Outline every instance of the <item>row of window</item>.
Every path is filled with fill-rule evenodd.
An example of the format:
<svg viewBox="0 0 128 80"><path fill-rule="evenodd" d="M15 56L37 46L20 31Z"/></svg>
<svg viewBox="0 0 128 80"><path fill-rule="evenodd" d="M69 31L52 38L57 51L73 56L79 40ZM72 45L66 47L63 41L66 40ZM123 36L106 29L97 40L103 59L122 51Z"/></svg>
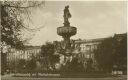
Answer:
<svg viewBox="0 0 128 80"><path fill-rule="evenodd" d="M97 49L97 45L95 44L91 44L93 45L89 45L79 46L81 47L81 51L89 51L87 50L92 51L94 51L92 50Z"/></svg>
<svg viewBox="0 0 128 80"><path fill-rule="evenodd" d="M6 55L10 56L8 55L20 54L27 53L27 55L31 53L40 53L41 50L39 49L35 50L31 50L23 51L16 51L10 52Z"/></svg>
<svg viewBox="0 0 128 80"><path fill-rule="evenodd" d="M78 57L85 58L94 58L94 54L90 54L82 53L78 55Z"/></svg>
<svg viewBox="0 0 128 80"><path fill-rule="evenodd" d="M13 52L8 53L7 56L7 60L9 61L19 59L26 59L30 58L30 57L33 53L35 57L39 52L40 54L40 49L36 49L38 50L33 50L29 51L31 50L23 51L15 51L15 53Z"/></svg>

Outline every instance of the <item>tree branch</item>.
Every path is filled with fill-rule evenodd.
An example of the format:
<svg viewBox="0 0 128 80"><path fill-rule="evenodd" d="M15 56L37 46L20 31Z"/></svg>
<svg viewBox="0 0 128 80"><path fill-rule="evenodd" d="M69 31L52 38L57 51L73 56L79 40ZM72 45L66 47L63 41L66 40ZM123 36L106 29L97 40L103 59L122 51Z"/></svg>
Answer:
<svg viewBox="0 0 128 80"><path fill-rule="evenodd" d="M29 6L23 7L25 6L16 6L8 5L4 5L4 7L8 7L17 8L22 8L22 9L34 7L39 6L42 4L46 3L44 2L41 3L36 5Z"/></svg>

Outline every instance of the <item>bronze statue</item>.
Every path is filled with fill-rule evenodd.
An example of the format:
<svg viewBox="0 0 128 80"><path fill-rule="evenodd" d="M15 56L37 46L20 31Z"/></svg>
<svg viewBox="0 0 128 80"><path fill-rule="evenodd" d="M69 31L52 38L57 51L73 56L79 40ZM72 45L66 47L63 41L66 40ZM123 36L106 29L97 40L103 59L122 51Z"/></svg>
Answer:
<svg viewBox="0 0 128 80"><path fill-rule="evenodd" d="M68 18L71 18L71 15L68 8L70 7L68 6L69 5L65 6L64 13L64 17L63 15L64 19L64 25L66 26L70 24Z"/></svg>

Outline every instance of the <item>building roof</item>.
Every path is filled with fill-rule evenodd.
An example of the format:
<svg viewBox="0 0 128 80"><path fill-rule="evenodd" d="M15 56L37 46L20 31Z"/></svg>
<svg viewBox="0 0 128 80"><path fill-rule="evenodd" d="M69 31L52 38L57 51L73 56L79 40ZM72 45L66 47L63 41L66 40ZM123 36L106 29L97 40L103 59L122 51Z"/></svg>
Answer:
<svg viewBox="0 0 128 80"><path fill-rule="evenodd" d="M125 33L121 34L115 34L114 37L116 37L121 38L126 36L127 34L128 33Z"/></svg>
<svg viewBox="0 0 128 80"><path fill-rule="evenodd" d="M25 49L41 49L41 46L27 46L29 45L25 46Z"/></svg>
<svg viewBox="0 0 128 80"><path fill-rule="evenodd" d="M117 39L125 37L127 34L128 33L125 33L121 34L114 34L114 36L112 36L104 38L91 39L87 39L81 40L82 39L75 40L75 43L94 43L92 42L96 43L94 42L100 42L111 37L117 38Z"/></svg>
<svg viewBox="0 0 128 80"><path fill-rule="evenodd" d="M105 38L102 38L92 39L80 40L76 40L75 43L88 43L99 42L104 40L108 38L109 37Z"/></svg>

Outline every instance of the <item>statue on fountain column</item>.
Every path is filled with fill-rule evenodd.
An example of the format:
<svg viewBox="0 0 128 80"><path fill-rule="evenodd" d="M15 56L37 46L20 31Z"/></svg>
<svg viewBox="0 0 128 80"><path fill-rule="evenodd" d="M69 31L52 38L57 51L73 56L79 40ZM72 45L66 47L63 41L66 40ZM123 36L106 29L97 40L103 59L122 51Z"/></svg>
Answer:
<svg viewBox="0 0 128 80"><path fill-rule="evenodd" d="M69 26L70 24L68 19L71 18L71 15L68 8L69 8L68 4L66 7L65 5L64 13L64 17L63 15L64 19L64 26Z"/></svg>

